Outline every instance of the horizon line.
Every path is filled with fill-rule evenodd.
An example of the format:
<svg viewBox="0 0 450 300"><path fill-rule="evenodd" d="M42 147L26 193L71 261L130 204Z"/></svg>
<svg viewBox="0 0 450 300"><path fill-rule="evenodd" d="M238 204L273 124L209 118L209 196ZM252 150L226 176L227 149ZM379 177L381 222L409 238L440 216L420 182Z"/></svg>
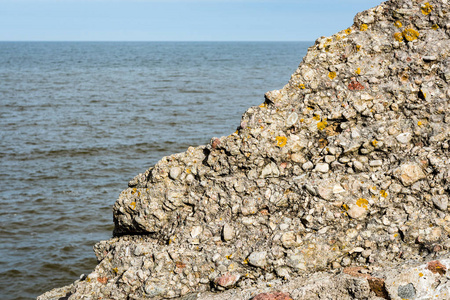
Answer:
<svg viewBox="0 0 450 300"><path fill-rule="evenodd" d="M297 40L299 41L293 40L0 40L0 42L194 42L198 43L203 42L259 42L314 42L314 40Z"/></svg>

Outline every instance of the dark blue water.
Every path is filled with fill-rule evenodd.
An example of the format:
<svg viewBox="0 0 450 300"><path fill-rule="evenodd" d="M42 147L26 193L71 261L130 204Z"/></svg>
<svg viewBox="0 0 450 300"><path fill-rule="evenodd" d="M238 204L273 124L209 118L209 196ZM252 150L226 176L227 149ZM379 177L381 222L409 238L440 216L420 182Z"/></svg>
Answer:
<svg viewBox="0 0 450 300"><path fill-rule="evenodd" d="M180 43L169 42L117 43L0 43L0 208L0 299L30 299L50 289L72 283L81 274L90 272L97 263L91 247L98 241L110 238L113 230L112 207L121 190L126 189L128 181L154 164L163 156L184 151L189 147L207 143L214 136L227 135L235 131L240 122L240 117L247 108L262 103L266 91L280 88L287 82L312 43Z"/></svg>

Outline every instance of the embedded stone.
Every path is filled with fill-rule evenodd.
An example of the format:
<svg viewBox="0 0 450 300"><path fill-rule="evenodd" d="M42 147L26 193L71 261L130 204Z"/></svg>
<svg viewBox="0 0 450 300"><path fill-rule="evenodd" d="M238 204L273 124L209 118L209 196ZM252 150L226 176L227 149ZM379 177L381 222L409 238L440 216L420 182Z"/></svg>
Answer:
<svg viewBox="0 0 450 300"><path fill-rule="evenodd" d="M252 252L248 258L248 262L253 266L262 268L266 266L267 264L267 259L266 261L267 253L266 251L263 251L259 252Z"/></svg>
<svg viewBox="0 0 450 300"><path fill-rule="evenodd" d="M409 186L418 181L426 177L426 176L422 169L419 165L415 164L405 164L395 170L394 172L397 176L404 186Z"/></svg>

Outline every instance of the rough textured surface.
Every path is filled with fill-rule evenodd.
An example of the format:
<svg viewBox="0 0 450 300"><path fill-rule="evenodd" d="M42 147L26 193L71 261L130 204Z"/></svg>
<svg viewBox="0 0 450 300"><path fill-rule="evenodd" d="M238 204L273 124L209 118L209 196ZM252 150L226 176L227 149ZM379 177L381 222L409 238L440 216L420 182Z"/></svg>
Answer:
<svg viewBox="0 0 450 300"><path fill-rule="evenodd" d="M357 15L352 26L330 37L320 37L309 51L287 85L281 89L266 93L264 103L245 112L238 130L230 136L212 139L210 144L165 157L153 167L133 179L114 205L115 238L97 244L94 249L99 262L95 270L72 285L46 293L38 299L80 298L103 299L181 298L186 299L279 299L323 299L424 299L432 296L436 299L449 299L447 278L448 260L432 262L436 257L445 256L449 249L450 217L448 210L450 171L449 150L450 128L449 97L450 66L449 53L450 8L446 0L434 1L391 0ZM405 261L414 261L416 268L403 273ZM359 269L349 269L357 266L369 266ZM380 270L380 275L374 274L372 270Z"/></svg>

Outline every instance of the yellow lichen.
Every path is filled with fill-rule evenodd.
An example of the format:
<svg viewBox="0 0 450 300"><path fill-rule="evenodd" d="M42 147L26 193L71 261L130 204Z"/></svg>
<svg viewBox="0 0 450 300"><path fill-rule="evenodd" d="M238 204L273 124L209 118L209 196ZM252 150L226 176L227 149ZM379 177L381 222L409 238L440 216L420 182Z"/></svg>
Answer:
<svg viewBox="0 0 450 300"><path fill-rule="evenodd" d="M426 15L430 14L433 8L433 7L430 3L426 2L427 3L422 4L421 8L421 12L425 15Z"/></svg>
<svg viewBox="0 0 450 300"><path fill-rule="evenodd" d="M419 277L423 277L424 275L424 274L420 272L419 275Z"/></svg>
<svg viewBox="0 0 450 300"><path fill-rule="evenodd" d="M355 72L357 75L360 75L361 71L360 67L359 69L358 67Z"/></svg>
<svg viewBox="0 0 450 300"><path fill-rule="evenodd" d="M363 198L359 198L356 202L356 205L363 208L368 209L368 204L369 204L368 200Z"/></svg>
<svg viewBox="0 0 450 300"><path fill-rule="evenodd" d="M137 190L136 188L133 188L131 192L131 194L135 194Z"/></svg>
<svg viewBox="0 0 450 300"><path fill-rule="evenodd" d="M190 169L186 169L186 173L189 174L191 173L191 170Z"/></svg>
<svg viewBox="0 0 450 300"><path fill-rule="evenodd" d="M285 146L287 142L287 138L283 136L277 136L276 138L277 142L277 146L280 147L280 148Z"/></svg>
<svg viewBox="0 0 450 300"><path fill-rule="evenodd" d="M134 210L136 209L136 201L135 203L134 201L130 203L130 208Z"/></svg>
<svg viewBox="0 0 450 300"><path fill-rule="evenodd" d="M362 31L366 31L368 29L368 25L366 24L361 24L360 29Z"/></svg>
<svg viewBox="0 0 450 300"><path fill-rule="evenodd" d="M402 33L398 32L396 32L395 34L394 32L394 36L393 34L395 40L399 41L397 42L401 42L403 41L403 37Z"/></svg>
<svg viewBox="0 0 450 300"><path fill-rule="evenodd" d="M411 28L407 28L409 29L405 29L402 33L403 38L410 42L416 40L419 36L419 32Z"/></svg>
<svg viewBox="0 0 450 300"><path fill-rule="evenodd" d="M336 72L332 71L330 72L329 72L328 76L332 81L336 76Z"/></svg>
<svg viewBox="0 0 450 300"><path fill-rule="evenodd" d="M298 88L303 89L305 89L305 85L304 84L300 84L299 83Z"/></svg>
<svg viewBox="0 0 450 300"><path fill-rule="evenodd" d="M378 143L378 141L377 140L373 140L372 143L373 146L376 147Z"/></svg>
<svg viewBox="0 0 450 300"><path fill-rule="evenodd" d="M422 126L424 124L420 121L418 121L418 126Z"/></svg>
<svg viewBox="0 0 450 300"><path fill-rule="evenodd" d="M325 118L324 120L323 120L317 124L318 129L320 130L324 130L326 128L327 124L327 122Z"/></svg>
<svg viewBox="0 0 450 300"><path fill-rule="evenodd" d="M356 45L356 51L360 51L361 47L361 45Z"/></svg>
<svg viewBox="0 0 450 300"><path fill-rule="evenodd" d="M344 31L347 35L351 33L352 32L351 28L348 28L345 30Z"/></svg>
<svg viewBox="0 0 450 300"><path fill-rule="evenodd" d="M304 122L304 118L300 119L300 122L303 123Z"/></svg>
<svg viewBox="0 0 450 300"><path fill-rule="evenodd" d="M91 282L91 278L88 276L86 279L87 282Z"/></svg>
<svg viewBox="0 0 450 300"><path fill-rule="evenodd" d="M315 114L313 117L313 119L319 121L321 119L320 116L321 115Z"/></svg>
<svg viewBox="0 0 450 300"><path fill-rule="evenodd" d="M432 24L432 29L435 30L439 29L439 25L435 24L433 26Z"/></svg>
<svg viewBox="0 0 450 300"><path fill-rule="evenodd" d="M246 258L243 262L243 264L248 264L248 259Z"/></svg>
<svg viewBox="0 0 450 300"><path fill-rule="evenodd" d="M400 21L396 21L394 25L398 28L401 28L403 26L401 22Z"/></svg>
<svg viewBox="0 0 450 300"><path fill-rule="evenodd" d="M385 198L389 195L388 194L385 190L381 190L380 193L381 197Z"/></svg>
<svg viewBox="0 0 450 300"><path fill-rule="evenodd" d="M348 211L349 210L349 206L347 204L343 204L342 207L345 211Z"/></svg>
<svg viewBox="0 0 450 300"><path fill-rule="evenodd" d="M112 269L117 275L118 272L118 268L116 267Z"/></svg>
<svg viewBox="0 0 450 300"><path fill-rule="evenodd" d="M265 102L260 105L258 106L261 108L266 108L267 106L267 104Z"/></svg>

